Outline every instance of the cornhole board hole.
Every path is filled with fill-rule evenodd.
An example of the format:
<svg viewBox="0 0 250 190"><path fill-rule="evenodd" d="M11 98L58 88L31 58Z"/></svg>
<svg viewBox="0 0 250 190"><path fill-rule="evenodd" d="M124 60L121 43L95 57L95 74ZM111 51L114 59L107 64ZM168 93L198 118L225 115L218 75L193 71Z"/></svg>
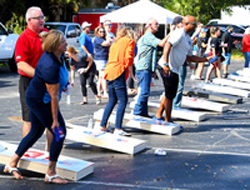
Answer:
<svg viewBox="0 0 250 190"><path fill-rule="evenodd" d="M174 118L181 119L185 120L194 121L198 122L203 120L206 119L207 114L203 112L200 112L186 109L180 108L174 108L173 110L172 108L171 117ZM158 110L160 106L160 103L148 102L148 112L155 114ZM130 108L133 110L136 103L135 101L134 101L130 103Z"/></svg>
<svg viewBox="0 0 250 190"><path fill-rule="evenodd" d="M88 144L108 149L128 154L135 154L145 149L146 147L146 143L145 141L129 137L126 137L120 136L105 132L98 132L94 131L94 129L87 128L79 125L75 125L70 123L66 123L67 129L67 134L66 138L70 140Z"/></svg>
<svg viewBox="0 0 250 190"><path fill-rule="evenodd" d="M228 78L236 81L240 81L250 83L250 77L243 76L232 74L231 73L228 77Z"/></svg>
<svg viewBox="0 0 250 190"><path fill-rule="evenodd" d="M224 104L207 100L203 99L200 99L192 97L183 96L182 98L181 105L182 107L186 107L198 109L202 109L211 111L220 112L228 111L229 107L227 104Z"/></svg>
<svg viewBox="0 0 250 190"><path fill-rule="evenodd" d="M219 85L204 83L197 83L196 86L198 88L209 91L225 94L228 94L242 97L246 97L246 98L250 96L250 91L246 90L238 89L230 87L223 86Z"/></svg>
<svg viewBox="0 0 250 190"><path fill-rule="evenodd" d="M57 166L56 165L57 174L67 179L75 181L79 180L92 173L93 173L94 169L94 163L66 156L60 155L58 159ZM35 149L29 149L23 156L20 161L17 167L35 172L46 174L49 161L49 153L47 152ZM0 141L0 163L5 165L5 164L9 163L11 158L14 154L17 148L17 145L10 144L3 141Z"/></svg>
<svg viewBox="0 0 250 190"><path fill-rule="evenodd" d="M183 91L183 95L190 97L196 97L203 98L215 101L226 103L233 104L237 104L242 103L243 99L240 97L229 95L217 93L207 91L199 89L185 88Z"/></svg>
<svg viewBox="0 0 250 190"><path fill-rule="evenodd" d="M173 136L172 135L179 132L180 130L180 126L181 125L168 122L155 120L148 118L125 113L124 115L123 122L123 126L126 126L132 128L139 129L152 132L161 134ZM94 118L96 121L97 126L98 124L101 120L103 115L104 109L101 109L94 113ZM113 125L115 122L116 114L114 111L110 116L108 122L112 123Z"/></svg>
<svg viewBox="0 0 250 190"><path fill-rule="evenodd" d="M216 84L224 86L228 86L240 89L250 90L250 84L245 82L233 81L234 80L225 79L215 78L214 80L213 78L213 83Z"/></svg>

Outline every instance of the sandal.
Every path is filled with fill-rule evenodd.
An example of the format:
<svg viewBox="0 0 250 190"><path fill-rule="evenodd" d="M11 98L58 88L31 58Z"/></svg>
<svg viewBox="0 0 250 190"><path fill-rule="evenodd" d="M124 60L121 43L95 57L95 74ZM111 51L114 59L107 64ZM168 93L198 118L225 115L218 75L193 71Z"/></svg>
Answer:
<svg viewBox="0 0 250 190"><path fill-rule="evenodd" d="M49 180L44 179L46 180L43 182L48 183L61 184L65 184L69 182L68 181L64 179L64 178L57 174L53 175L54 176L50 176L47 174L46 173L45 178L46 178ZM61 183L56 182L52 182L54 181L52 180L56 178L59 178L65 181Z"/></svg>
<svg viewBox="0 0 250 190"><path fill-rule="evenodd" d="M79 104L82 105L88 104L88 102L84 101Z"/></svg>
<svg viewBox="0 0 250 190"><path fill-rule="evenodd" d="M12 168L9 164L6 164L3 171L5 172L3 173L8 173L12 175L17 179L22 179L25 177L21 176L21 175L20 171L15 167L16 168ZM15 171L22 177L16 178L15 175L13 173Z"/></svg>

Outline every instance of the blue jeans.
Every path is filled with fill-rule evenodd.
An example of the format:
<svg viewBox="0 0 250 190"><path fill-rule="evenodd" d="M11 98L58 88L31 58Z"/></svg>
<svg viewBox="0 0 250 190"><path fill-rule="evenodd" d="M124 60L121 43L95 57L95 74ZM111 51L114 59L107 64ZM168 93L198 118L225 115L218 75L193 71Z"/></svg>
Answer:
<svg viewBox="0 0 250 190"><path fill-rule="evenodd" d="M226 54L221 54L224 56L225 60L224 62L223 60L223 64L228 65L230 64L231 54L232 53L224 53Z"/></svg>
<svg viewBox="0 0 250 190"><path fill-rule="evenodd" d="M182 65L180 69L179 76L179 80L177 92L176 96L173 101L173 107L179 108L181 104L181 102L184 86L186 76L187 72L187 70L186 65Z"/></svg>
<svg viewBox="0 0 250 190"><path fill-rule="evenodd" d="M249 67L250 57L250 52L245 52L244 54L243 52L245 59L245 66L243 67Z"/></svg>
<svg viewBox="0 0 250 190"><path fill-rule="evenodd" d="M57 161L58 158L62 148L65 137L60 139L57 143L54 132L51 128L53 121L51 109L51 103L43 104L45 103L38 103L32 100L26 96L26 102L28 106L30 109L31 129L29 133L23 138L18 147L16 151L16 154L21 157L43 134L46 127L54 136L54 137L51 143L49 160L52 161ZM58 121L63 130L63 131L66 137L66 129L64 120L59 110L58 112Z"/></svg>
<svg viewBox="0 0 250 190"><path fill-rule="evenodd" d="M100 125L103 127L106 127L107 122L111 113L113 110L115 106L119 99L116 116L115 127L117 129L121 129L123 117L125 112L126 105L128 100L127 90L126 87L125 73L124 71L122 75L121 75L116 79L112 81L108 81L107 79L108 88L109 100L105 108L101 123Z"/></svg>
<svg viewBox="0 0 250 190"><path fill-rule="evenodd" d="M137 73L136 74L137 78L139 81L140 88L140 92L139 97L136 104L134 108L134 115L147 116L148 116L148 98L150 94L150 86L152 75L152 71L146 70L139 70L135 72Z"/></svg>

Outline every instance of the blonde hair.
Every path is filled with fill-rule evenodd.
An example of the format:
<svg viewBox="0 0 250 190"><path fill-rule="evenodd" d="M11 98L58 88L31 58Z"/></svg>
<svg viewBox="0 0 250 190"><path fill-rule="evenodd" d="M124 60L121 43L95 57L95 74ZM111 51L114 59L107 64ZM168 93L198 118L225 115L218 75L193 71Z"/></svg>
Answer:
<svg viewBox="0 0 250 190"><path fill-rule="evenodd" d="M47 52L50 53L54 53L60 44L64 35L61 31L57 30L53 30L55 29L51 30L46 34L42 36L42 49Z"/></svg>
<svg viewBox="0 0 250 190"><path fill-rule="evenodd" d="M123 28L119 31L117 37L118 35L117 40L125 36L133 40L135 40L135 32L129 27L125 27Z"/></svg>
<svg viewBox="0 0 250 190"><path fill-rule="evenodd" d="M72 54L77 54L77 52L75 48L71 46L70 46L68 47L67 48L67 52L71 53Z"/></svg>
<svg viewBox="0 0 250 190"><path fill-rule="evenodd" d="M213 37L215 37L215 33L219 30L221 29L218 27L211 27L210 30L210 35Z"/></svg>

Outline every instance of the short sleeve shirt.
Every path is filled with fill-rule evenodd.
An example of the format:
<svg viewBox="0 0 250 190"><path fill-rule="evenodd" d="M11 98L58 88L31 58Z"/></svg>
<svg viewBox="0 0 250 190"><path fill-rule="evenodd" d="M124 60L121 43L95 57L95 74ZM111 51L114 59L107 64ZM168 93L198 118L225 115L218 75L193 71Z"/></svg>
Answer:
<svg viewBox="0 0 250 190"><path fill-rule="evenodd" d="M227 44L227 47L225 47L225 53L231 53L233 41L233 39L229 32L227 30L222 36L222 42L224 42L224 44Z"/></svg>
<svg viewBox="0 0 250 190"><path fill-rule="evenodd" d="M89 53L93 55L91 56L94 56L94 48L91 38L84 32L82 32L79 39L80 46L84 45L89 52ZM81 48L79 49L83 52L84 50Z"/></svg>
<svg viewBox="0 0 250 190"><path fill-rule="evenodd" d="M181 28L173 31L173 34L172 32L168 41L172 44L172 47L169 54L169 64L171 71L177 74L179 74L180 67L184 64L187 55L192 55L192 41L190 37L185 31L183 28Z"/></svg>
<svg viewBox="0 0 250 190"><path fill-rule="evenodd" d="M94 48L95 54L94 59L97 60L108 60L109 47L105 47L101 45L105 40L104 39L97 36L96 36L94 40Z"/></svg>
<svg viewBox="0 0 250 190"><path fill-rule="evenodd" d="M77 63L74 59L70 58L69 63L69 64L73 66L73 64L76 68L77 69L82 68L86 68L88 66L88 62L86 60L88 56L86 52L81 52L81 51L77 54L78 58L78 62ZM95 64L94 62L93 62L89 70L90 71L92 71L96 69Z"/></svg>
<svg viewBox="0 0 250 190"><path fill-rule="evenodd" d="M220 40L217 38L212 38L210 42L210 46L211 48L215 48L216 55L217 54L221 54L222 53L222 49Z"/></svg>
<svg viewBox="0 0 250 190"><path fill-rule="evenodd" d="M55 84L59 83L60 77L60 69L62 65L55 55L45 52L41 57L39 61L35 70L35 74L29 85L29 86L26 92L26 97L27 97L34 100L35 102L42 103L45 94L47 89L46 88L46 83L49 84Z"/></svg>
<svg viewBox="0 0 250 190"><path fill-rule="evenodd" d="M15 50L15 57L16 63L23 61L27 63L34 68L36 68L36 66L40 58L44 52L42 48L42 45L41 38L39 35L28 28L26 28L24 32L20 35L16 43ZM32 76L27 75L27 74L20 70L18 70L18 73L21 75L26 76L32 78Z"/></svg>
<svg viewBox="0 0 250 190"><path fill-rule="evenodd" d="M155 69L156 59L157 47L161 40L155 37L151 32L147 31L144 35L140 40L138 55L138 61L136 64L136 70L150 70L154 71Z"/></svg>

